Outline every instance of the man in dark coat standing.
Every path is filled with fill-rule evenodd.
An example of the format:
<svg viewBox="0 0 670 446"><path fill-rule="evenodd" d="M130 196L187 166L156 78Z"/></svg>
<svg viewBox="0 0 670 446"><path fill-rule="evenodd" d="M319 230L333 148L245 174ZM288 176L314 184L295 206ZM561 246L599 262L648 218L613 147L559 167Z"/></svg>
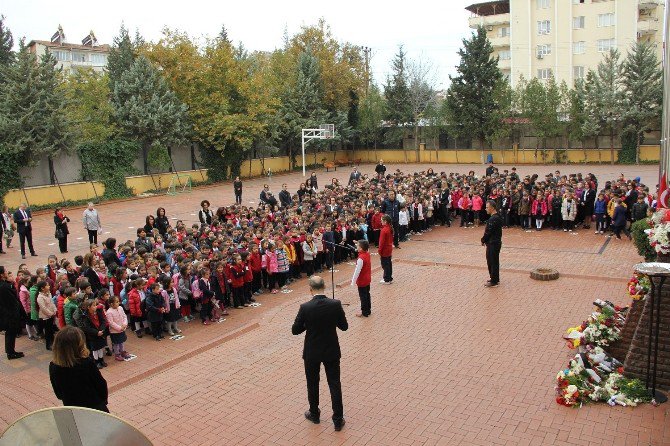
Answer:
<svg viewBox="0 0 670 446"><path fill-rule="evenodd" d="M361 173L359 171L358 173L357 167L354 167L352 172L351 172L348 184L350 187L353 183L354 184L359 181L361 177Z"/></svg>
<svg viewBox="0 0 670 446"><path fill-rule="evenodd" d="M17 227L17 232L19 233L21 254L23 259L25 259L25 245L27 240L29 250L32 256L37 256L33 248L32 233L32 223L31 225L32 218L31 211L27 209L25 203L21 203L19 209L15 212L13 217Z"/></svg>
<svg viewBox="0 0 670 446"><path fill-rule="evenodd" d="M481 240L482 246L486 245L486 259L490 278L485 285L487 287L497 287L499 283L499 256L502 244L502 234L503 222L497 211L496 204L494 200L488 200L486 204L486 211L490 216L486 224L485 232Z"/></svg>
<svg viewBox="0 0 670 446"><path fill-rule="evenodd" d="M24 354L15 350L15 342L16 338L27 318L24 309L20 302L13 282L9 280L8 274L4 266L0 266L0 330L5 330L5 351L9 360L21 358Z"/></svg>
<svg viewBox="0 0 670 446"><path fill-rule="evenodd" d="M280 207L285 208L289 207L293 204L291 194L288 190L287 185L285 182L283 185L282 183L282 189L279 193Z"/></svg>
<svg viewBox="0 0 670 446"><path fill-rule="evenodd" d="M378 179L380 179L384 177L387 169L383 162L384 161L380 159L376 167L375 166L375 171L377 175Z"/></svg>
<svg viewBox="0 0 670 446"><path fill-rule="evenodd" d="M381 208L381 212L387 215L391 218L393 229L394 247L399 249L399 216L400 204L396 196L396 192L394 190L390 190L387 198L383 202Z"/></svg>
<svg viewBox="0 0 670 446"><path fill-rule="evenodd" d="M301 305L292 328L293 335L298 335L306 331L303 356L310 409L305 414L305 418L316 424L320 423L319 392L320 366L323 362L331 395L333 413L332 417L336 431L340 431L344 425L342 395L340 377L340 363L341 353L336 328L345 331L349 328L341 302L335 299L328 299L324 294L325 285L323 279L318 276L312 276L309 280L310 291L313 297L311 300Z"/></svg>

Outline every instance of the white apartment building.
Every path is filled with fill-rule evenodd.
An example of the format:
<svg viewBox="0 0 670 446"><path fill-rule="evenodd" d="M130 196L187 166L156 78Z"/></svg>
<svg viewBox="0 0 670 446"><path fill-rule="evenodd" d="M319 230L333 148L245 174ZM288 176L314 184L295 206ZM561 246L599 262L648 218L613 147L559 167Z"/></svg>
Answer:
<svg viewBox="0 0 670 446"><path fill-rule="evenodd" d="M32 40L28 45L29 51L35 54L38 58L44 54L48 49L58 62L57 67L62 68L64 73L71 73L78 69L88 68L101 72L107 66L107 62L110 46L106 44L99 45L92 30L83 40L81 44L65 43L65 36L62 27L59 26L58 31L52 36L50 41L38 40Z"/></svg>
<svg viewBox="0 0 670 446"><path fill-rule="evenodd" d="M589 69L595 69L610 48L618 48L623 56L636 41L650 41L656 46L659 62L663 58L663 36L664 0L496 0L470 5L465 9L472 13L468 23L471 28L484 27L494 49L494 56L499 56L499 67L512 84L516 84L521 76L527 79L534 77L546 79L552 76L559 82L565 81L570 87L577 78L584 78Z"/></svg>

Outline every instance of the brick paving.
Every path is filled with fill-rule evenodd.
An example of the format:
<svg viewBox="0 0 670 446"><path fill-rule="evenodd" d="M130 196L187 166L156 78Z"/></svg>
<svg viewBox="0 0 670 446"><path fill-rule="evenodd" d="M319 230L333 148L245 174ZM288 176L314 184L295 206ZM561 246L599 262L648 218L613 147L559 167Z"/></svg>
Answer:
<svg viewBox="0 0 670 446"><path fill-rule="evenodd" d="M139 355L133 362L111 364L103 372L110 386L110 410L144 431L158 445L195 444L341 444L354 445L515 444L670 445L670 406L627 408L593 405L574 410L556 405L553 388L555 375L571 356L560 336L566 328L584 320L595 297L626 304L625 283L639 257L630 242L612 240L584 231L575 236L559 232L526 233L518 229L505 231L501 258L502 286L485 290L486 271L483 250L478 241L483 229L437 228L402 245L403 249L394 252L394 285L372 287L373 316L366 320L353 317L359 305L355 288L347 286L353 267L342 263L335 276L337 297L343 300L351 329L340 336L343 353L342 372L346 425L342 433L333 432L327 385L322 378L322 424L313 426L301 416L307 405L301 354L303 337L292 337L289 330L299 304L308 298L304 280L295 285L291 294L261 295L262 308L235 310L224 323L206 327L193 323L181 325L186 337L180 341L129 340L128 350ZM0 360L0 428L32 410L59 404L51 392L46 371L49 358L42 345L21 338L17 346L27 353L23 360ZM146 215L162 204L170 216L191 220L200 200L207 197L215 206L232 202L232 187L227 184L173 197L155 197L99 206L105 228L120 239L132 237ZM640 176L649 184L655 185L656 167L582 166L582 172L593 171L602 182L623 170L629 176ZM27 262L32 269L54 249L50 214L35 218L36 248L43 257ZM563 276L556 282L536 282L529 279L528 270L540 266L557 268ZM72 223L72 255L85 249L84 231ZM245 181L245 201L256 200L264 179ZM272 178L273 191L286 181L292 190L301 178L294 174ZM318 172L322 185L331 177L347 178L350 170L342 167L335 173ZM555 166L519 166L520 174L553 171ZM15 252L0 259L14 271L21 258ZM449 166L434 170L462 171L475 166ZM579 166L559 166L562 172L576 172ZM374 276L379 277L378 259L373 256ZM428 166L409 166L413 170Z"/></svg>

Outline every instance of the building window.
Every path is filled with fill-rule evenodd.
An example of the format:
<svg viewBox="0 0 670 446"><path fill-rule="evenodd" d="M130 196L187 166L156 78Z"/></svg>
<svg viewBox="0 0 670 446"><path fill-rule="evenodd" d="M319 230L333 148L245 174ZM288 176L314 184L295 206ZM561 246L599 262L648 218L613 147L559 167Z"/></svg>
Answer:
<svg viewBox="0 0 670 446"><path fill-rule="evenodd" d="M500 60L510 60L511 58L511 51L509 50L502 50L504 51L500 51L498 55Z"/></svg>
<svg viewBox="0 0 670 446"><path fill-rule="evenodd" d="M75 62L87 62L87 54L82 52L74 52L73 50L72 55L72 61Z"/></svg>
<svg viewBox="0 0 670 446"><path fill-rule="evenodd" d="M608 52L612 49L616 49L616 40L614 39L601 39L597 41L597 47L599 52Z"/></svg>
<svg viewBox="0 0 670 446"><path fill-rule="evenodd" d="M577 17L573 17L573 29L584 29L585 27L585 17L583 16L579 16Z"/></svg>
<svg viewBox="0 0 670 446"><path fill-rule="evenodd" d="M551 45L549 44L544 44L542 45L537 45L537 54L538 58L542 58L543 57L551 54Z"/></svg>
<svg viewBox="0 0 670 446"><path fill-rule="evenodd" d="M599 14L598 17L598 27L607 27L614 26L615 24L615 17L614 13L607 13L605 14Z"/></svg>
<svg viewBox="0 0 670 446"><path fill-rule="evenodd" d="M537 72L537 78L542 80L546 80L552 77L553 75L552 69L548 68L544 68L546 69L538 69Z"/></svg>
<svg viewBox="0 0 670 446"><path fill-rule="evenodd" d="M69 61L70 59L70 53L67 51L57 50L52 52L53 55L56 60L62 62Z"/></svg>
<svg viewBox="0 0 670 446"><path fill-rule="evenodd" d="M551 29L551 25L549 20L544 20L542 21L538 21L537 23L538 29L538 33L539 35L543 35L550 34Z"/></svg>
<svg viewBox="0 0 670 446"><path fill-rule="evenodd" d="M537 9L546 9L550 7L550 0L537 0Z"/></svg>
<svg viewBox="0 0 670 446"><path fill-rule="evenodd" d="M586 51L586 46L585 41L579 41L573 43L573 54L584 54Z"/></svg>
<svg viewBox="0 0 670 446"><path fill-rule="evenodd" d="M92 53L90 57L92 63L96 65L101 65L103 66L107 64L107 56L103 54L100 54Z"/></svg>
<svg viewBox="0 0 670 446"><path fill-rule="evenodd" d="M510 36L510 27L502 27L498 29L498 37L506 37Z"/></svg>
<svg viewBox="0 0 670 446"><path fill-rule="evenodd" d="M582 66L574 66L573 69L573 75L574 79L583 79L585 76L585 68Z"/></svg>

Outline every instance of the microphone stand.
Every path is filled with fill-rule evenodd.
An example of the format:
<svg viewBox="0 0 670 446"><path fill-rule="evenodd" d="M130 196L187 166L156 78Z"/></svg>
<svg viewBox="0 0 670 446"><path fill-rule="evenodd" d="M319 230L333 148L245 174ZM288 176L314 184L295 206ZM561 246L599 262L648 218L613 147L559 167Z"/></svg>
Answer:
<svg viewBox="0 0 670 446"><path fill-rule="evenodd" d="M334 256L335 248L338 247L351 251L355 251L350 247L321 239L323 243L329 245L330 252L331 268L330 266L331 275L332 297L335 300L335 295L334 272L334 265L335 267Z"/></svg>

